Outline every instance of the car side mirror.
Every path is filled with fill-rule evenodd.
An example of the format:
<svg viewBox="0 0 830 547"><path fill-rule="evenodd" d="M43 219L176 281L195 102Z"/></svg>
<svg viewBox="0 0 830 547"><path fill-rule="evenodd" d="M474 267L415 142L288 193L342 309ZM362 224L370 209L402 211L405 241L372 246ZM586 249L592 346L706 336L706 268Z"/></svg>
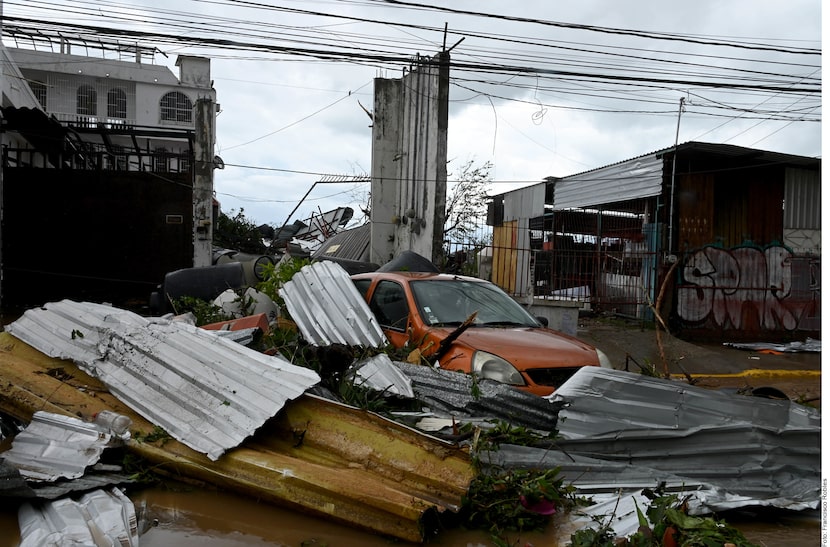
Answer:
<svg viewBox="0 0 830 547"><path fill-rule="evenodd" d="M549 323L547 318L543 316L536 316L536 318L544 327L548 327Z"/></svg>

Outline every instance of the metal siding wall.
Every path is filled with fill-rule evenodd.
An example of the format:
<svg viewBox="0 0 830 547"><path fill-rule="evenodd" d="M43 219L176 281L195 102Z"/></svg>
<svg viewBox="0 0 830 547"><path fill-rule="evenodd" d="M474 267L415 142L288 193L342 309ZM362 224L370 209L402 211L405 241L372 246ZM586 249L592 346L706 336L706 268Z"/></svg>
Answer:
<svg viewBox="0 0 830 547"><path fill-rule="evenodd" d="M585 173L567 177L557 182L555 186L554 209L559 210L582 207L589 207L602 204L656 196L662 192L663 158L651 157L641 157Z"/></svg>
<svg viewBox="0 0 830 547"><path fill-rule="evenodd" d="M545 184L539 184L516 190L504 195L504 221L535 218L544 214Z"/></svg>
<svg viewBox="0 0 830 547"><path fill-rule="evenodd" d="M820 172L802 169L788 168L785 173L785 196L784 229L821 229L821 195Z"/></svg>

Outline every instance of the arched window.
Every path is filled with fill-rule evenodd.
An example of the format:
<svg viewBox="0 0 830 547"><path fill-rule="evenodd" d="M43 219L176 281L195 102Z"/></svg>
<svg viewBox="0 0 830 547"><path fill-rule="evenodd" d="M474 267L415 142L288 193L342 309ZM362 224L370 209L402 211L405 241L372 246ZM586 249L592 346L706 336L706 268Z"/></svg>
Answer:
<svg viewBox="0 0 830 547"><path fill-rule="evenodd" d="M76 113L80 115L86 115L95 116L97 113L97 93L94 87L90 85L83 85L78 88L76 98Z"/></svg>
<svg viewBox="0 0 830 547"><path fill-rule="evenodd" d="M162 97L160 104L161 120L165 121L192 122L192 117L193 105L190 99L184 94L180 92L169 92Z"/></svg>
<svg viewBox="0 0 830 547"><path fill-rule="evenodd" d="M123 89L117 88L113 88L108 91L107 98L107 116L110 118L127 118L127 98L126 93Z"/></svg>

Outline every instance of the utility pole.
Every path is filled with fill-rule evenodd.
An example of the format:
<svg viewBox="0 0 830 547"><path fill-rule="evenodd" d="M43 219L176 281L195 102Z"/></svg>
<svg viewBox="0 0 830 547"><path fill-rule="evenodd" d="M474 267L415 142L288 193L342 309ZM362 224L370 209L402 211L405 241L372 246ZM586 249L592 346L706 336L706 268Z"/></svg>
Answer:
<svg viewBox="0 0 830 547"><path fill-rule="evenodd" d="M193 267L206 267L212 264L213 219L212 214L215 163L213 151L213 144L215 140L215 104L209 97L197 99L196 106L196 128L194 142L193 217Z"/></svg>
<svg viewBox="0 0 830 547"><path fill-rule="evenodd" d="M684 108L685 98L681 97L679 101L679 108L678 112L676 134L673 157L671 181L670 200L669 234L668 249L670 255L674 253L674 235L673 231L674 225L674 213L676 168L678 148L679 132L681 117Z"/></svg>

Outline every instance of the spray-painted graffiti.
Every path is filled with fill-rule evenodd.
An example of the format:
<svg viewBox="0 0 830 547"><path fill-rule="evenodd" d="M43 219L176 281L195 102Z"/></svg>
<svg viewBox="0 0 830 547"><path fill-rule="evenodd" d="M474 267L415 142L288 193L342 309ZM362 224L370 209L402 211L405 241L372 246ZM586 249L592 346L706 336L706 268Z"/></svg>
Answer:
<svg viewBox="0 0 830 547"><path fill-rule="evenodd" d="M762 330L820 330L820 258L794 255L784 246L771 246L764 249L753 247L742 247L727 249L706 246L688 256L682 268L682 278L678 290L677 314L685 324L704 325L723 329Z"/></svg>

